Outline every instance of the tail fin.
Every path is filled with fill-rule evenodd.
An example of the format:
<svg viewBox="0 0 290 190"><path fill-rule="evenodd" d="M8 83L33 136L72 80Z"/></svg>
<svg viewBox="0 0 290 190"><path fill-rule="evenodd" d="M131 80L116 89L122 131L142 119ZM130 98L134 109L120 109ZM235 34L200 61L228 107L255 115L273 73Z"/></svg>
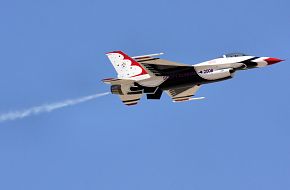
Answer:
<svg viewBox="0 0 290 190"><path fill-rule="evenodd" d="M110 52L106 54L113 65L118 75L118 78L121 79L141 80L145 79L150 78L150 76L146 70L144 69L142 65L132 58L127 55L121 51L113 51L115 52Z"/></svg>

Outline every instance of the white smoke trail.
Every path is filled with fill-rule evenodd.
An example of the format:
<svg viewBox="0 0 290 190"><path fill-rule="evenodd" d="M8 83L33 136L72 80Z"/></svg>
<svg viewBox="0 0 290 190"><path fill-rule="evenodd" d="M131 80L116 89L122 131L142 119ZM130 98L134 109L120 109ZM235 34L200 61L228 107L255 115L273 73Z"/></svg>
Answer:
<svg viewBox="0 0 290 190"><path fill-rule="evenodd" d="M35 115L46 112L50 112L54 110L78 104L91 100L95 99L99 97L104 96L109 94L109 92L105 92L107 93L96 94L79 98L77 99L73 99L67 100L60 102L48 104L45 104L40 106L29 108L25 110L19 111L14 111L6 113L0 114L0 122L4 122L4 121L20 119L26 117L30 116Z"/></svg>

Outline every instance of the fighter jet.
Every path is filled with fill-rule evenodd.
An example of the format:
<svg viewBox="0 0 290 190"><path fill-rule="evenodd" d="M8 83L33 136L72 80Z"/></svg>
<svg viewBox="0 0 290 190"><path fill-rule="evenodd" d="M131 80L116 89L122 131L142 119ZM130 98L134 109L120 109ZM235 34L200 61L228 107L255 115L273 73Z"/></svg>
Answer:
<svg viewBox="0 0 290 190"><path fill-rule="evenodd" d="M121 51L114 51L106 54L114 67L118 75L117 78L108 78L101 80L105 83L111 85L111 93L118 95L123 103L129 106L137 104L143 94L146 94L147 99L160 99L164 91L172 98L173 102L182 102L201 99L205 97L192 98L202 85L222 81L233 78L236 71L263 67L284 61L280 59L271 57L261 57L251 56L241 53L236 53L226 54L218 58L193 65L189 65L170 61L158 58L162 53L130 57Z"/></svg>

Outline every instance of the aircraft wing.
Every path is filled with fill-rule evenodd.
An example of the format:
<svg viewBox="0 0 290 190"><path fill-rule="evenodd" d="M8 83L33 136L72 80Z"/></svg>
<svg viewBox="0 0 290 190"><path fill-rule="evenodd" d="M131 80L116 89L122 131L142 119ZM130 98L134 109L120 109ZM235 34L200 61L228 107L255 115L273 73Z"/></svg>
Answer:
<svg viewBox="0 0 290 190"><path fill-rule="evenodd" d="M173 66L188 66L190 65L175 62L162 59L158 58L150 57L141 58L143 57L139 58L134 59L140 63L153 64L158 65Z"/></svg>
<svg viewBox="0 0 290 190"><path fill-rule="evenodd" d="M188 87L177 88L166 90L167 94L173 99L173 102L180 102L194 100L190 97L194 96L194 95L200 87L200 85L195 85L191 87Z"/></svg>
<svg viewBox="0 0 290 190"><path fill-rule="evenodd" d="M165 75L171 72L175 72L179 70L183 70L185 69L192 68L192 66L185 64L175 62L162 59L161 59L157 57L153 57L153 56L160 55L162 54L152 54L152 57L151 55L139 56L133 57L136 61L145 67L145 69L157 76L160 76Z"/></svg>

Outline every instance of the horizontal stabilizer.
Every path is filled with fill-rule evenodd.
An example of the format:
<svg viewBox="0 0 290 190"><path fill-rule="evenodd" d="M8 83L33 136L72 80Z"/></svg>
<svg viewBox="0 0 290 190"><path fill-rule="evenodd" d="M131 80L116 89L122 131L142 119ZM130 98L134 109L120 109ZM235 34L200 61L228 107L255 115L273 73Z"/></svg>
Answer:
<svg viewBox="0 0 290 190"><path fill-rule="evenodd" d="M142 96L142 94L135 94L133 95L119 95L120 98L123 103L128 106L136 105L139 101Z"/></svg>
<svg viewBox="0 0 290 190"><path fill-rule="evenodd" d="M119 84L129 84L133 82L133 80L127 79L110 78L105 78L107 79L102 79L102 83L103 82L106 84L116 85Z"/></svg>

